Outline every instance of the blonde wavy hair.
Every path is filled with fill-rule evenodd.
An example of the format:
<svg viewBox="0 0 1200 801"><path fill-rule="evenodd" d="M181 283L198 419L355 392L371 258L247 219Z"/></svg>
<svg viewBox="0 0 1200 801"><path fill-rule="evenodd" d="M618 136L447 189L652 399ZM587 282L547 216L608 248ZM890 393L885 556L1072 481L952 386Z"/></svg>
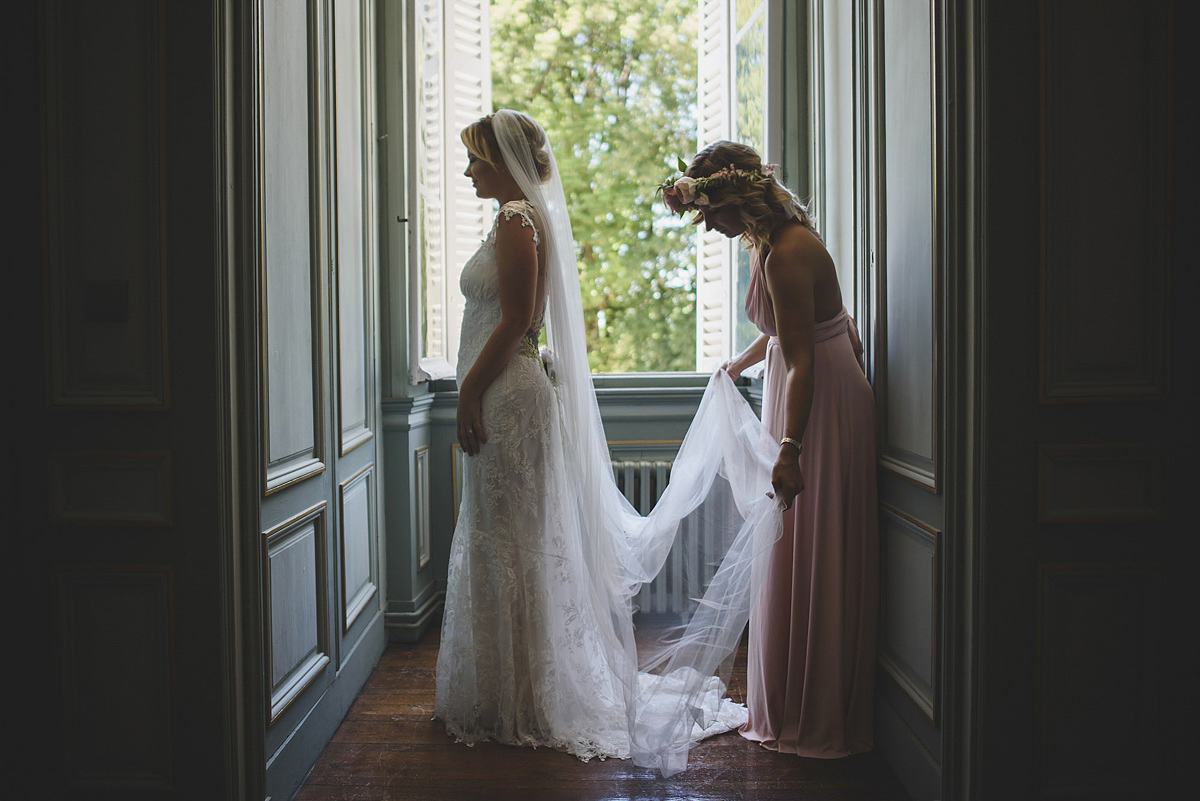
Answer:
<svg viewBox="0 0 1200 801"><path fill-rule="evenodd" d="M507 169L503 159L493 127L492 115L487 115L472 123L462 130L460 137L469 153L498 169ZM551 175L551 159L546 135L539 125L529 116L519 112L512 112L518 121L528 143L539 180L545 182Z"/></svg>
<svg viewBox="0 0 1200 801"><path fill-rule="evenodd" d="M683 176L703 182L708 207L714 208L735 204L746 227L743 237L752 248L762 251L768 246L771 232L783 221L795 218L819 237L813 217L804 203L777 179L777 165L764 165L758 153L751 146L720 139L698 152ZM688 205L703 215L704 205Z"/></svg>

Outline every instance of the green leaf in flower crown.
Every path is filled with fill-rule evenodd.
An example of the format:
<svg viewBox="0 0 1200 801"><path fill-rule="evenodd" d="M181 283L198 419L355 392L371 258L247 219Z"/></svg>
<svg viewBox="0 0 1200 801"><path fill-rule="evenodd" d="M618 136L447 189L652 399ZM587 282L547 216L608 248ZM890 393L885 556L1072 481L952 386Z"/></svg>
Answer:
<svg viewBox="0 0 1200 801"><path fill-rule="evenodd" d="M688 168L688 164L680 157L676 157L678 158L678 167L680 171L686 173Z"/></svg>

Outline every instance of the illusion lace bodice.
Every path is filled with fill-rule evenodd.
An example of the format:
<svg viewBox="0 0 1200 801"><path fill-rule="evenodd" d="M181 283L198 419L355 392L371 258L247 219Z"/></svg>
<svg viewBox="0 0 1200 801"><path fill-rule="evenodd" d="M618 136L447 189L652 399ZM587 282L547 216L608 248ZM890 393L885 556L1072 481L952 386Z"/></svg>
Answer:
<svg viewBox="0 0 1200 801"><path fill-rule="evenodd" d="M535 243L541 242L541 235L534 221L533 209L527 201L519 200L504 204L497 215L495 223L481 245L464 266L460 278L460 288L465 301L457 365L457 380L461 383L502 318L495 242L496 226L501 218L508 219L519 215L522 224L533 229ZM526 336L521 352L527 355L537 355L537 341L543 324L540 316L534 322Z"/></svg>

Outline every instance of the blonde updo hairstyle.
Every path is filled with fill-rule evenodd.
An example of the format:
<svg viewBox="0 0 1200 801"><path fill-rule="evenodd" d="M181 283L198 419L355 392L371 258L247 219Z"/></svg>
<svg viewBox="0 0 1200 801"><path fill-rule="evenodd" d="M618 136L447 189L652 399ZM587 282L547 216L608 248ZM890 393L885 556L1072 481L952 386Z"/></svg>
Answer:
<svg viewBox="0 0 1200 801"><path fill-rule="evenodd" d="M498 169L507 169L493 128L492 115L487 115L467 126L461 133L461 139L469 153ZM540 183L549 179L551 172L551 158L545 133L539 125L529 116L519 112L512 112L517 120L528 144L536 173Z"/></svg>
<svg viewBox="0 0 1200 801"><path fill-rule="evenodd" d="M816 234L815 223L806 206L771 173L765 168L759 155L752 147L731 141L721 140L712 143L698 153L684 175L698 179L705 178L728 167L741 171L758 173L756 179L736 177L707 184L703 190L713 208L736 204L747 231L743 236L754 249L763 250L769 245L770 234L781 221L795 218Z"/></svg>

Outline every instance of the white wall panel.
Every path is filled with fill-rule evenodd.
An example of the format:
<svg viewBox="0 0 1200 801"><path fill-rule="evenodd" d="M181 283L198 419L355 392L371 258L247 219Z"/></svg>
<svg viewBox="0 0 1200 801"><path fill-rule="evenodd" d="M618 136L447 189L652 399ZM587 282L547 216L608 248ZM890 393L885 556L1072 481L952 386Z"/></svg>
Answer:
<svg viewBox="0 0 1200 801"><path fill-rule="evenodd" d="M325 588L324 504L320 504L265 535L268 596L269 664L269 682L271 690L271 717L275 718L327 663L328 636L324 623L326 616Z"/></svg>
<svg viewBox="0 0 1200 801"><path fill-rule="evenodd" d="M938 532L896 510L884 507L880 516L882 613L879 634L879 662L928 719L935 720L937 701L937 638Z"/></svg>
<svg viewBox="0 0 1200 801"><path fill-rule="evenodd" d="M266 409L268 488L277 484L280 476L316 458L318 404L315 398L315 341L319 332L315 298L319 291L313 267L311 168L307 9L304 3L266 3L264 7L263 42L264 81L262 158L265 296L264 382L268 392Z"/></svg>
<svg viewBox="0 0 1200 801"><path fill-rule="evenodd" d="M341 536L343 583L343 612L344 626L347 630L378 590L377 560L374 545L376 541L375 494L374 466L371 465L341 485Z"/></svg>
<svg viewBox="0 0 1200 801"><path fill-rule="evenodd" d="M425 569L431 557L431 532L430 447L424 446L414 451L414 488L416 512L417 556L417 570ZM455 498L459 497L459 490L455 481Z"/></svg>
<svg viewBox="0 0 1200 801"><path fill-rule="evenodd" d="M935 260L935 198L932 36L931 11L928 0L907 0L882 4L881 36L882 148L883 192L881 233L883 337L885 359L883 418L885 464L920 482L936 487L935 460L936 443Z"/></svg>
<svg viewBox="0 0 1200 801"><path fill-rule="evenodd" d="M338 368L340 379L339 409L343 452L368 434L369 342L372 335L365 283L370 265L365 237L367 230L363 113L361 14L358 0L337 0L333 6L333 47L335 94L334 99L336 198L336 248L338 287Z"/></svg>

